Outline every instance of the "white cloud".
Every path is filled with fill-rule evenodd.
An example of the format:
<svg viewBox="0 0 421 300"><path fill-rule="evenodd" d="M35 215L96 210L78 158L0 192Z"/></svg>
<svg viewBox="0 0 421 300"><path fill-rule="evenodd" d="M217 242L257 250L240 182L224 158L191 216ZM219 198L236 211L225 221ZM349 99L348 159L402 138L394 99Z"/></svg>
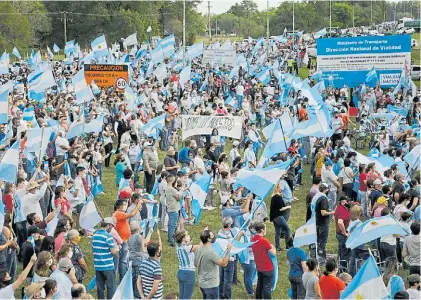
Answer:
<svg viewBox="0 0 421 300"><path fill-rule="evenodd" d="M211 7L210 10L211 14L220 14L225 12L229 10L231 6L235 4L236 3L241 3L241 0L233 0L229 1L223 0L213 0L209 2ZM202 1L198 6L198 11L204 14L208 14L208 1L206 1L202 0ZM254 2L258 5L258 9L261 11L267 9L267 1L265 0L254 0ZM282 0L270 0L269 2L269 6L270 8L274 7L278 7L281 1Z"/></svg>

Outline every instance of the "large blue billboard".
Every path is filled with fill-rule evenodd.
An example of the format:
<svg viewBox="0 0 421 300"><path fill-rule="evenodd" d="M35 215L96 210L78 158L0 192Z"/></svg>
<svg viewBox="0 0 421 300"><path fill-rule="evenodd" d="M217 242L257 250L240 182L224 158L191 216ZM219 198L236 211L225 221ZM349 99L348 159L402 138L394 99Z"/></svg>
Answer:
<svg viewBox="0 0 421 300"><path fill-rule="evenodd" d="M323 71L323 76L326 86L333 81L334 87L341 87L345 84L349 87L355 87L365 82L366 73L374 66L377 73L381 87L393 87L397 85L402 68L406 62L410 65L411 45L411 35L392 35L390 36L366 36L343 38L322 38L317 40L317 69Z"/></svg>

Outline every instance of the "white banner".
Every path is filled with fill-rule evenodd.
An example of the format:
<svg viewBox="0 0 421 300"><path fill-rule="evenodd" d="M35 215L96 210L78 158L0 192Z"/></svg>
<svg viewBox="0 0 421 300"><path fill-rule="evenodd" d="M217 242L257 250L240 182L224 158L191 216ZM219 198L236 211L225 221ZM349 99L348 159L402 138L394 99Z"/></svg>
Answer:
<svg viewBox="0 0 421 300"><path fill-rule="evenodd" d="M210 63L210 64L215 63L224 64L228 66L235 66L236 64L236 52L235 50L213 49L205 49L203 53L203 58L202 62L205 64Z"/></svg>
<svg viewBox="0 0 421 300"><path fill-rule="evenodd" d="M210 135L214 129L218 129L218 135L233 138L240 139L242 134L243 117L223 116L206 116L186 115L182 115L182 139L184 140L188 137L196 135Z"/></svg>

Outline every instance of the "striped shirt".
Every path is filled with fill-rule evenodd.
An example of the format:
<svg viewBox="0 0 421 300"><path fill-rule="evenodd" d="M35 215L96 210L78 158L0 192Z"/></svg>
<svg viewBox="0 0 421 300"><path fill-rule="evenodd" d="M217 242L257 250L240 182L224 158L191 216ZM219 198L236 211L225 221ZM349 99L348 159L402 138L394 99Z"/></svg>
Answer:
<svg viewBox="0 0 421 300"><path fill-rule="evenodd" d="M144 294L147 298L153 287L154 280L160 280L159 284L158 289L152 299L162 299L163 293L162 273L162 269L160 263L156 260L152 258L147 259L142 261L140 270L141 270L140 274L142 282L142 288Z"/></svg>
<svg viewBox="0 0 421 300"><path fill-rule="evenodd" d="M195 271L194 262L194 252L191 251L193 246L191 245L183 245L181 246L177 246L177 247L176 251L179 263L179 270L184 270Z"/></svg>
<svg viewBox="0 0 421 300"><path fill-rule="evenodd" d="M114 265L113 256L111 252L111 249L116 247L113 238L107 231L103 229L99 229L92 237L92 247L93 251L94 267L96 271L114 270Z"/></svg>

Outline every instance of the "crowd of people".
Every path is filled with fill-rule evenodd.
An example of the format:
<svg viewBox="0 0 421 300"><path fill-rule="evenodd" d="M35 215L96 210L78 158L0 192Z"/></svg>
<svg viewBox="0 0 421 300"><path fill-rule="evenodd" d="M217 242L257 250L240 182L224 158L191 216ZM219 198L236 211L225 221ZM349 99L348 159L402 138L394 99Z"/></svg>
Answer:
<svg viewBox="0 0 421 300"><path fill-rule="evenodd" d="M246 295L252 299L270 299L277 279L277 269L271 258L285 250L289 268L290 287L282 282L291 299L338 299L369 256L373 254L378 261L385 285L394 299L420 299L420 187L419 160L413 165L405 164L404 157L419 145L420 103L416 91L361 87L322 88L320 93L332 116L329 124L334 134L329 138L303 137L289 140L285 152L268 157L266 163L292 162L275 186L261 214L254 214L259 198L246 187L236 186L236 177L241 170L258 168L262 152L268 141L261 133L264 128L286 115L296 124L309 121L313 109L299 87L285 87L276 75L295 76L300 68L310 66L308 83L311 88L319 83L314 77L316 70L306 55L304 45L275 43L269 58L259 59L266 54L265 45L239 44L231 46L250 61L248 69L242 66L231 76L232 66L202 64L201 56L191 59L192 74L185 86L181 86L179 72L175 70L176 61L167 60L169 73L162 82L148 72L149 58L129 56L133 70L129 84L138 96L144 95L144 101L133 106L128 104L125 93L112 87L93 90L95 96L88 102L76 106L72 78L81 68L77 61L70 64L49 60L57 85L46 90L42 101L28 100L29 78L36 67L22 60L8 74L1 75L2 85L14 82L8 94L9 120L0 126L1 158L5 157L17 142L19 153L18 173L14 181L2 182L1 188L4 207L4 224L0 238L0 299L13 299L22 283L25 299L93 299L84 284L91 280L85 277L93 265L98 299L111 299L130 268L134 298L157 299L191 299L197 285L205 299L231 299L234 285L239 284L241 272ZM242 139L236 140L221 136L215 128L210 135L197 135L181 141L180 115L227 116L243 116ZM351 233L366 220L391 215L409 232L406 236L386 235L351 250L345 246ZM317 242L307 248L294 246L295 235L288 221L298 200L295 194L303 186L304 178L311 178L312 185L306 198L306 221L315 218ZM222 228L216 233L206 227L200 234L200 243L194 244L187 228L201 222L195 214L191 184L208 175L211 181L202 212L220 210L221 219L212 220ZM102 193L114 203L114 213L99 220L96 228L84 228L86 212L93 195ZM165 291L161 261L168 259L161 256L163 247L173 247L178 259L178 291ZM55 127L43 155L31 152L27 146L31 129ZM369 153L370 163L365 164L351 142L352 127L376 138ZM104 122L99 131L69 137L69 133L81 118L85 124L100 119ZM144 131L145 124L165 114L165 125L152 135ZM101 184L108 169L116 170L111 182L119 192L112 196L107 186ZM325 253L330 231L335 227L338 253ZM255 76L262 66L271 66L270 79L265 85ZM253 243L243 251L232 254L234 242ZM215 250L216 239L227 241L222 255ZM81 249L80 238L91 238L91 249ZM409 269L409 278L401 278L399 268ZM351 107L359 109L356 120L350 117ZM268 226L274 226L275 238L267 236ZM381 158L394 162L387 166L374 160ZM86 261L86 251L92 251L93 261ZM145 220L152 220L159 226L145 226ZM385 110L388 105L396 108L393 114ZM17 277L18 264L22 264L23 272ZM33 110L34 118L28 119L27 110ZM155 241L150 238L154 231L159 238ZM228 97L236 100L227 104ZM96 203L99 209L105 203Z"/></svg>

